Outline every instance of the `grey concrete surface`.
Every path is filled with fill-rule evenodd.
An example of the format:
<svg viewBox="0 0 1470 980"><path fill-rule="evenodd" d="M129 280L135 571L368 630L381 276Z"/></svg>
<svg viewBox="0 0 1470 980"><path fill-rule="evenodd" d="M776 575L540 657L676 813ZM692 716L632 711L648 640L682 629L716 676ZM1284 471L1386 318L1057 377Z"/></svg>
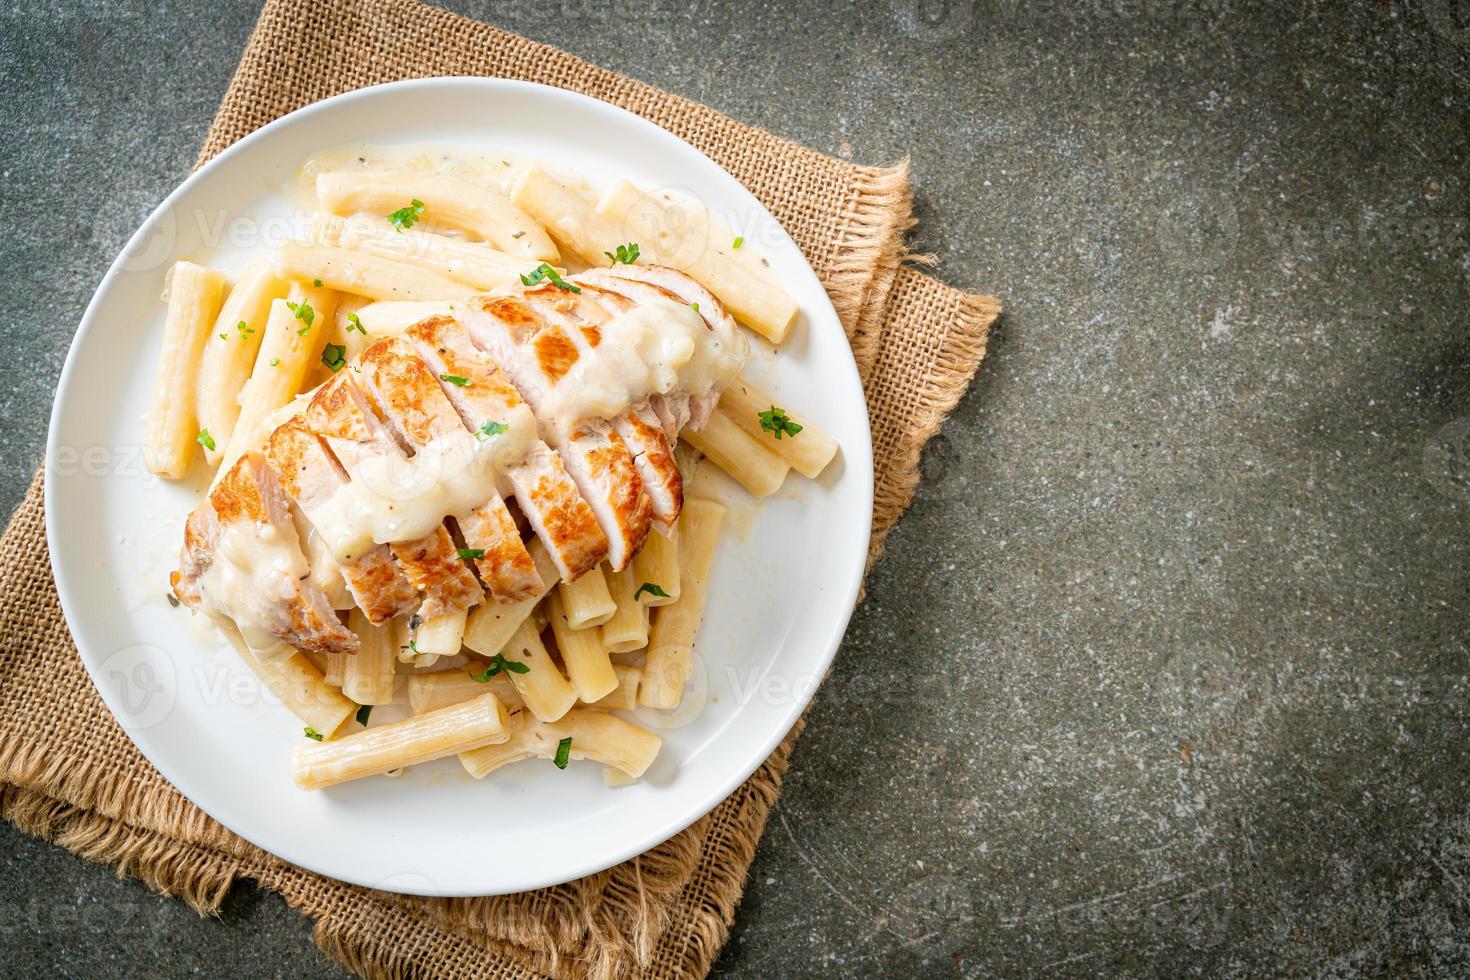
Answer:
<svg viewBox="0 0 1470 980"><path fill-rule="evenodd" d="M1454 0L1360 4L1226 0L973 0L883 0L865 5L561 2L547 5L453 4L827 152L875 163L911 154L921 222L914 245L939 254L947 281L1001 295L1008 309L980 378L924 459L926 482L872 578L831 680L818 697L717 972L718 977L1088 975L1462 975L1470 971L1470 827L1466 532L1470 509L1470 247L1466 239L1470 13ZM4 246L1 325L12 368L0 397L0 505L14 506L40 457L53 384L83 304L128 233L186 172L255 16L250 2L4 4L0 25ZM0 824L0 975L341 975L309 942L309 928L277 899L243 886L214 921Z"/></svg>

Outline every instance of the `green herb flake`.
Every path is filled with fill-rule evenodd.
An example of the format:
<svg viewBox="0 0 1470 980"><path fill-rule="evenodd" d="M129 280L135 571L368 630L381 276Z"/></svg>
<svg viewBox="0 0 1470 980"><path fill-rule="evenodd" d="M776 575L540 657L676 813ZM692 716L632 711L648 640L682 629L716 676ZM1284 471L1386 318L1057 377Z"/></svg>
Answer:
<svg viewBox="0 0 1470 980"><path fill-rule="evenodd" d="M486 550L477 548L458 548L457 553L460 558L476 560L483 558Z"/></svg>
<svg viewBox="0 0 1470 980"><path fill-rule="evenodd" d="M698 314L699 310L699 304L696 302L691 303L691 309Z"/></svg>
<svg viewBox="0 0 1470 980"><path fill-rule="evenodd" d="M356 312L348 312L347 317L348 322L347 333L355 329L366 337L367 332L359 316Z"/></svg>
<svg viewBox="0 0 1470 980"><path fill-rule="evenodd" d="M553 761L557 768L564 770L566 769L570 760L570 752L573 740L572 737L565 737L559 741L555 756Z"/></svg>
<svg viewBox="0 0 1470 980"><path fill-rule="evenodd" d="M510 428L506 424L494 421L486 421L476 433L477 438L484 439L507 432Z"/></svg>
<svg viewBox="0 0 1470 980"><path fill-rule="evenodd" d="M309 726L304 728L304 734L306 738L319 742L324 741L324 735Z"/></svg>
<svg viewBox="0 0 1470 980"><path fill-rule="evenodd" d="M370 715L373 709L373 705L359 705L355 715L355 718L358 724L366 726Z"/></svg>
<svg viewBox="0 0 1470 980"><path fill-rule="evenodd" d="M791 420L784 410L773 405L769 410L758 413L758 418L762 429L772 433L774 438L780 440L784 435L794 437L803 430L803 426Z"/></svg>
<svg viewBox="0 0 1470 980"><path fill-rule="evenodd" d="M664 598L670 598L669 594L657 584L649 582L644 582L638 588L633 595L633 599L636 603L643 593L647 592L653 596Z"/></svg>
<svg viewBox="0 0 1470 980"><path fill-rule="evenodd" d="M387 220L400 232L412 227L420 218L425 210L425 203L415 197L408 206L393 212L387 216Z"/></svg>
<svg viewBox="0 0 1470 980"><path fill-rule="evenodd" d="M582 290L576 285L565 280L549 263L543 262L529 274L522 274L520 278L523 284L527 286L535 285L544 280L549 280L557 288L579 294Z"/></svg>
<svg viewBox="0 0 1470 980"><path fill-rule="evenodd" d="M236 326L236 330L242 339L257 332L253 328L249 328L245 320L239 320Z"/></svg>
<svg viewBox="0 0 1470 980"><path fill-rule="evenodd" d="M321 357L321 362L335 373L347 364L345 356L345 346L338 344L326 344Z"/></svg>
<svg viewBox="0 0 1470 980"><path fill-rule="evenodd" d="M635 242L631 242L624 245L618 245L614 251L605 251L604 254L610 259L610 267L619 264L634 265L639 256L639 245Z"/></svg>
<svg viewBox="0 0 1470 980"><path fill-rule="evenodd" d="M196 441L208 450L213 451L217 449L215 440L207 429L201 429L196 437Z"/></svg>
<svg viewBox="0 0 1470 980"><path fill-rule="evenodd" d="M323 281L319 278L313 278L313 286L319 288L323 286Z"/></svg>
<svg viewBox="0 0 1470 980"><path fill-rule="evenodd" d="M272 357L269 362L270 366L274 367L279 365L280 361L278 357Z"/></svg>
<svg viewBox="0 0 1470 980"><path fill-rule="evenodd" d="M742 247L744 243L744 239L743 236L737 236L734 240L733 244L733 248L738 249Z"/></svg>
<svg viewBox="0 0 1470 980"><path fill-rule="evenodd" d="M220 339L226 341L230 338L227 332L221 332L219 335Z"/></svg>
<svg viewBox="0 0 1470 980"><path fill-rule="evenodd" d="M530 667L525 663L507 660L503 654L497 653L490 661L488 666L479 674L469 673L471 679L479 683L486 683L493 677L502 672L524 674L530 672Z"/></svg>
<svg viewBox="0 0 1470 980"><path fill-rule="evenodd" d="M287 306L293 313L296 319L303 321L306 326L298 331L298 335L303 335L308 331L314 322L315 312L308 302L304 300L298 303L287 302Z"/></svg>
<svg viewBox="0 0 1470 980"><path fill-rule="evenodd" d="M444 382L459 387L467 387L471 386L471 382L467 379L461 376L446 374L440 374L439 379Z"/></svg>

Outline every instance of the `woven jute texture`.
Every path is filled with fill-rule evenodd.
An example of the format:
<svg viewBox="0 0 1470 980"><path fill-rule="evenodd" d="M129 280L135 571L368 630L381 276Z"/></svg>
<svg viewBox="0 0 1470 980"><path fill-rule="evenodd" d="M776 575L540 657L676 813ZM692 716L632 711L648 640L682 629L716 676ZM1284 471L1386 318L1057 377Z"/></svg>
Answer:
<svg viewBox="0 0 1470 980"><path fill-rule="evenodd" d="M237 878L253 879L317 921L317 944L352 969L369 976L459 977L704 976L724 941L800 725L736 793L675 838L617 867L561 886L513 896L444 900L415 898L349 886L291 866L236 837L181 796L149 765L112 718L83 671L58 605L45 540L40 476L0 541L0 545L0 810L13 824L180 897L202 912L214 911ZM317 4L272 0L264 9L203 149L200 162L285 112L343 91L404 78L447 75L496 76L542 82L606 100L649 119L698 147L748 187L788 230L818 273L842 319L864 380L874 436L876 492L872 558L913 494L920 450L967 387L984 353L988 328L1000 309L994 300L950 289L918 271L904 256L901 238L910 224L906 170L857 166L817 154L687 101L589 65L558 50L407 0L338 0Z"/></svg>

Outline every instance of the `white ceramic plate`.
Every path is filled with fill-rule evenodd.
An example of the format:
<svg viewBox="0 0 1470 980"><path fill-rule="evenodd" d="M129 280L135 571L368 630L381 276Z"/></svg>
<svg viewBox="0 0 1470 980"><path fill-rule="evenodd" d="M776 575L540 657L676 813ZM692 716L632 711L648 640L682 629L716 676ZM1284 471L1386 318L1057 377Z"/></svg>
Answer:
<svg viewBox="0 0 1470 980"><path fill-rule="evenodd" d="M109 707L145 755L181 792L230 829L277 856L333 878L387 890L443 896L508 893L564 882L608 867L666 840L718 804L764 760L794 723L834 655L855 601L868 544L872 488L871 444L860 381L838 320L813 271L772 217L732 177L692 147L626 111L561 90L510 81L454 78L405 82L346 94L294 112L240 141L187 180L150 217L111 267L86 312L61 374L48 441L46 503L48 539L61 602L81 656ZM535 759L474 781L450 758L391 778L374 778L310 794L293 786L289 753L302 740L302 724L259 686L209 625L163 601L187 515L203 494L205 473L184 484L165 484L146 475L139 447L162 334L164 274L175 259L209 261L234 272L290 229L284 190L303 161L318 150L355 144L435 142L489 148L554 161L598 179L625 177L645 186L682 188L729 216L770 261L801 306L802 316L779 358L760 359L751 373L837 438L843 452L817 483L792 476L781 493L757 505L736 493L714 572L709 607L697 644L701 664L683 708L672 719L640 712L640 721L663 729L664 749L651 771L636 785L609 790L594 763L574 763L564 772Z"/></svg>

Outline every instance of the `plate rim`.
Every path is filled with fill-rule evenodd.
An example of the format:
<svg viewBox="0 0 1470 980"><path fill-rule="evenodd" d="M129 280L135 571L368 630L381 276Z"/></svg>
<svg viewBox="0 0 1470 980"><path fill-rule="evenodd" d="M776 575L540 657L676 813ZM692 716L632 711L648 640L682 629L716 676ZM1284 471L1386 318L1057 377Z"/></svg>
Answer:
<svg viewBox="0 0 1470 980"><path fill-rule="evenodd" d="M467 86L480 90L479 96L528 90L535 97L567 100L615 116L621 124L673 141L731 181L764 218L777 226L800 258L805 273L815 279L832 324L841 331L841 320L808 259L784 228L745 185L698 148L663 127L610 102L563 88L514 79L456 75L394 81L344 92L298 108L271 121L233 143L190 174L155 206L118 252L92 294L70 342L53 397L44 457L44 521L53 581L74 649L99 696L134 746L177 792L233 833L274 856L331 879L405 894L444 897L508 894L549 887L605 870L655 847L691 826L730 797L770 756L785 739L815 697L819 683L793 697L780 720L763 740L753 744L744 762L715 782L718 787L688 806L670 808L675 814L609 850L592 865L570 874L558 872L512 888L441 887L431 881L388 884L321 867L307 857L279 854L239 828L234 820L203 805L180 784L180 779L120 722L118 708L97 675L99 659L83 652L74 623L80 622L86 599L66 583L58 548L58 457L61 417L82 350L100 319L99 304L113 282L128 271L124 267L134 250L182 196L251 147L268 140L290 122L351 103L378 98L386 94ZM860 445L843 445L844 480L858 480L868 519L855 531L861 535L860 554L866 555L871 539L874 481L871 429L865 398L858 397ZM855 610L867 563L862 559L833 582L841 586L833 628L819 657L812 662L818 676L826 678ZM847 371L859 394L864 389L851 348L844 334L845 358L812 369Z"/></svg>

